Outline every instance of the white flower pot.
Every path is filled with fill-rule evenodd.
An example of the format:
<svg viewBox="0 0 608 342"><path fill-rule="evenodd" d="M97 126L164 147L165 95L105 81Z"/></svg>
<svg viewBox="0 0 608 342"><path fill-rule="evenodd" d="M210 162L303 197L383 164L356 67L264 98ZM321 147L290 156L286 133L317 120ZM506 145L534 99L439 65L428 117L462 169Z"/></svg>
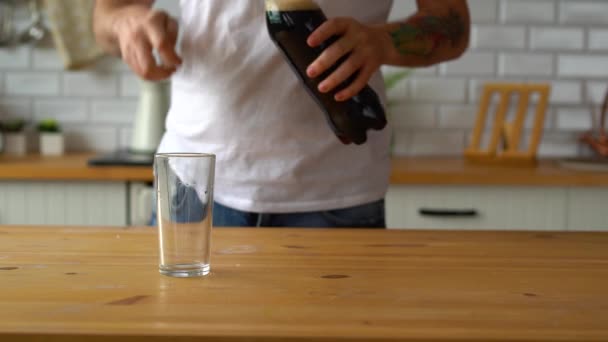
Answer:
<svg viewBox="0 0 608 342"><path fill-rule="evenodd" d="M39 140L40 148L40 154L47 156L58 156L64 154L64 138L63 134L59 133L40 133L40 142Z"/></svg>
<svg viewBox="0 0 608 342"><path fill-rule="evenodd" d="M27 154L27 141L25 133L4 133L4 153L8 155L23 156Z"/></svg>

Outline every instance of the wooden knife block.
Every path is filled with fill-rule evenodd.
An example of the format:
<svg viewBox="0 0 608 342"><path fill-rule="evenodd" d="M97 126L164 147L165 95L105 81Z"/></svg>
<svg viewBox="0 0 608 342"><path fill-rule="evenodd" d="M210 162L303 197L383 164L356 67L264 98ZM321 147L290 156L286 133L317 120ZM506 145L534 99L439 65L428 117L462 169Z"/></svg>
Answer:
<svg viewBox="0 0 608 342"><path fill-rule="evenodd" d="M550 91L550 84L545 84L490 83L485 85L470 146L465 150L464 156L467 161L486 163L513 164L534 164L537 159L537 154L543 132ZM529 110L530 100L534 94L539 94L538 102L536 107L533 127L527 149L523 148L521 143L525 130L525 125ZM510 108L511 100L517 94L519 101L514 119L509 121L507 117ZM490 135L487 146L482 146L489 116L492 121ZM492 98L496 95L500 96L497 109L492 118L490 111Z"/></svg>

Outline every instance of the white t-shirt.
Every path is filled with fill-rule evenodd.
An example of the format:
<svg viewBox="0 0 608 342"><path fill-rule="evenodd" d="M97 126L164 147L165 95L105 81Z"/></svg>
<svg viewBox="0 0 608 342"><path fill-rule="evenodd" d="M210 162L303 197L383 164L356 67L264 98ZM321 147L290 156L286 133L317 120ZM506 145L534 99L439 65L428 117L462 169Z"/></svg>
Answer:
<svg viewBox="0 0 608 342"><path fill-rule="evenodd" d="M159 148L160 152L195 152L217 154L215 200L224 205L244 211L271 213L303 212L344 208L383 199L388 187L390 164L390 127L368 133L368 142L361 146L343 145L330 129L322 112L305 90L269 37L266 26L264 0L182 0L182 54L184 63L172 80L172 103L166 124L167 130ZM366 23L381 23L386 22L393 0L322 0L318 2L328 17L350 16ZM384 101L386 93L379 73L369 82Z"/></svg>

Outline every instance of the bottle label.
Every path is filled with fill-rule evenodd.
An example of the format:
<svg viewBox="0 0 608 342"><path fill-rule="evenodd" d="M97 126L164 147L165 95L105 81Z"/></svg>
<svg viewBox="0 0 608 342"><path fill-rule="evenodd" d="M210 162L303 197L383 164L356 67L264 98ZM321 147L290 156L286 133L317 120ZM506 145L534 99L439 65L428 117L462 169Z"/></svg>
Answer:
<svg viewBox="0 0 608 342"><path fill-rule="evenodd" d="M281 14L279 11L269 10L271 11L267 11L267 13L268 19L271 24L280 24L282 23Z"/></svg>

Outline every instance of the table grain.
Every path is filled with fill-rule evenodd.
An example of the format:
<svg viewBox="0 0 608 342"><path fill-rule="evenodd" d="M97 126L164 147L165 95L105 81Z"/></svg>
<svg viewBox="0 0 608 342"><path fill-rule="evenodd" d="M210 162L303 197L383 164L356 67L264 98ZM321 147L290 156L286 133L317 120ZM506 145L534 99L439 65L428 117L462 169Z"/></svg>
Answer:
<svg viewBox="0 0 608 342"><path fill-rule="evenodd" d="M217 229L213 231L212 274L206 278L178 279L161 276L157 270L157 236L154 228L0 227L0 341L390 341L608 341L608 233L584 233L405 231L290 229Z"/></svg>

